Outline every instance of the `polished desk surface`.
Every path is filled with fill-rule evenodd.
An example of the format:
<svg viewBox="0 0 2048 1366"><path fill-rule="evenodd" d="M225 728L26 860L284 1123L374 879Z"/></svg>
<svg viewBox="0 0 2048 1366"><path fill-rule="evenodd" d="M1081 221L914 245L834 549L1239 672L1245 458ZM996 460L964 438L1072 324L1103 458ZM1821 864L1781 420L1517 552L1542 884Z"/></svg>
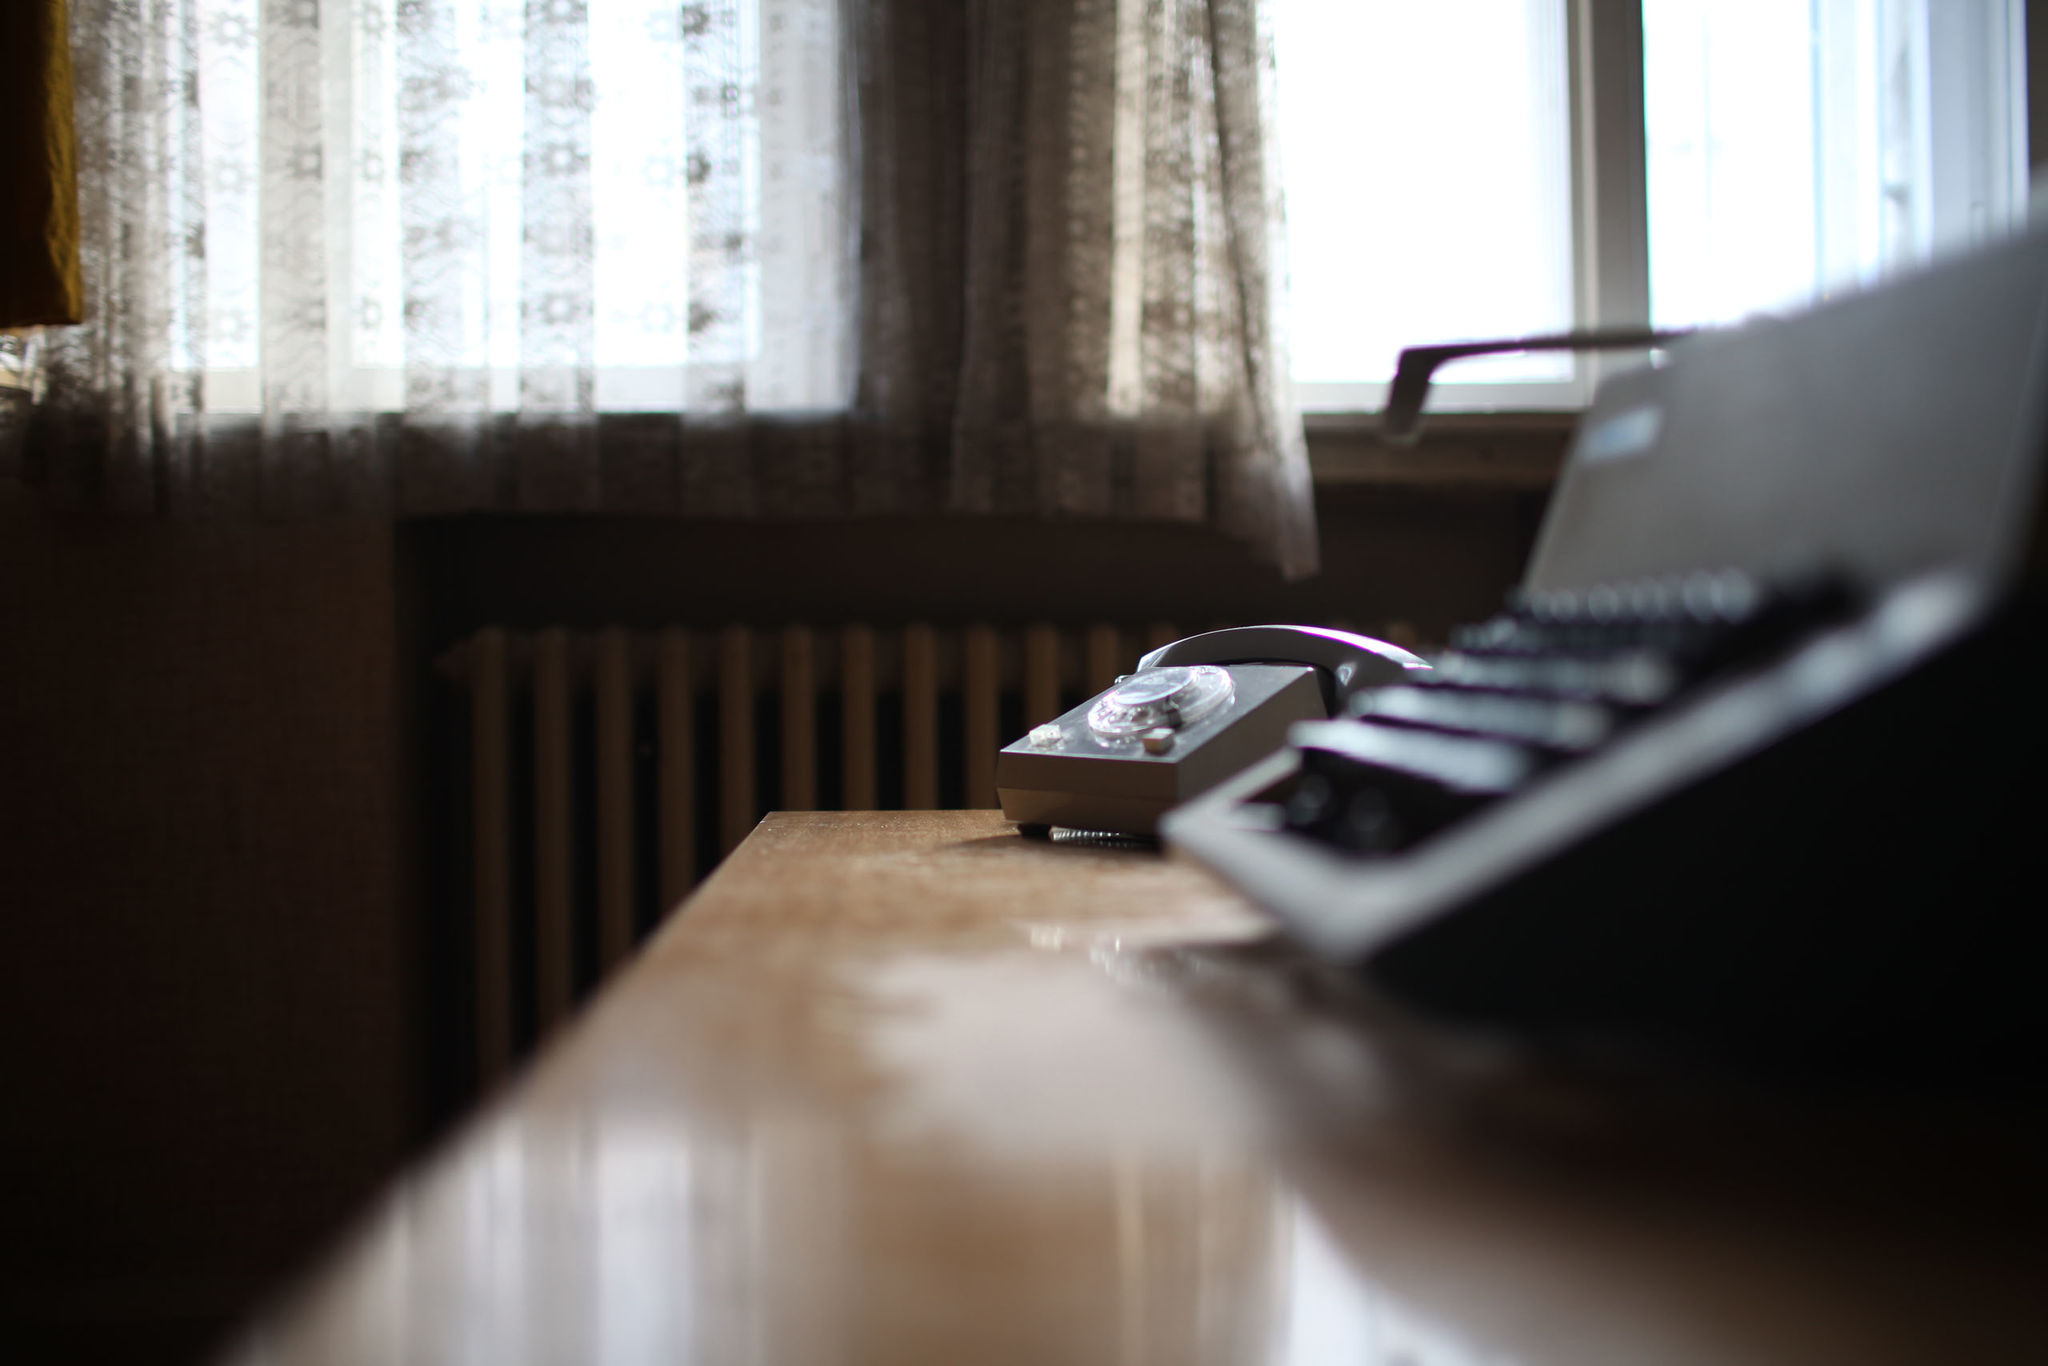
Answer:
<svg viewBox="0 0 2048 1366"><path fill-rule="evenodd" d="M241 1339L230 1359L245 1363L921 1362L1832 1363L2048 1361L2041 1202L2010 1177L2011 1144L1870 1115L1561 1083L1490 1051L1433 1039L1376 1016L1194 867L1145 852L1024 841L991 812L772 815L513 1087L395 1189L337 1254Z"/></svg>

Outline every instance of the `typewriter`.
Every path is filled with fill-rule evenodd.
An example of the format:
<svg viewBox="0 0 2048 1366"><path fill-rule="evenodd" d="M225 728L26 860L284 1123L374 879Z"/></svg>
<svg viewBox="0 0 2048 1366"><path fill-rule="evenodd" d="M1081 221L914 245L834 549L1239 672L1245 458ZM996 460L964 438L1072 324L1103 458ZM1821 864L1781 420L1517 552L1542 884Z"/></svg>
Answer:
<svg viewBox="0 0 2048 1366"><path fill-rule="evenodd" d="M1376 993L1433 1021L1540 1045L1860 1071L1910 1065L1963 1073L2038 1068L2044 1039L2044 765L2041 483L2048 348L2048 235L2033 234L1793 317L1678 340L1662 363L1609 378L1580 426L1524 578L1495 617L1459 628L1430 671L1354 692L1336 717L1294 723L1280 751L1163 817L1162 838L1249 894L1316 951L1353 965Z"/></svg>

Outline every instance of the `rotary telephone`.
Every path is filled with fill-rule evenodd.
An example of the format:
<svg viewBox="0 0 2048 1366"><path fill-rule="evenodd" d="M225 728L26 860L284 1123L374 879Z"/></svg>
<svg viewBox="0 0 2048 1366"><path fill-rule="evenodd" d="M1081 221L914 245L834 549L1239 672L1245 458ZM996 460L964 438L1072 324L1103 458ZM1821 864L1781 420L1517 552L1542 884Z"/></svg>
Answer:
<svg viewBox="0 0 2048 1366"><path fill-rule="evenodd" d="M1430 669L1422 658L1386 642L1329 628L1268 625L1211 631L1163 646L1141 657L1135 673L999 751L995 775L1004 816L1034 834L1056 826L1129 834L1152 835L1162 813L1226 780L1280 747L1294 723L1340 715L1348 699L1361 689L1396 683Z"/></svg>

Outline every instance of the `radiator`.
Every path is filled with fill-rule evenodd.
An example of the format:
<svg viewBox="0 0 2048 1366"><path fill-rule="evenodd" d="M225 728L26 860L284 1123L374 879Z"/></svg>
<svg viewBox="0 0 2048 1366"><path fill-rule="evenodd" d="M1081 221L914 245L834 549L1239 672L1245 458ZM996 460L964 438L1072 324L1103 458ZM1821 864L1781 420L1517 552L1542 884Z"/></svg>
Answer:
<svg viewBox="0 0 2048 1366"><path fill-rule="evenodd" d="M994 758L999 746L1111 682L1144 651L1178 636L1173 624L1124 625L752 627L514 631L481 629L443 654L436 666L467 703L469 744L466 820L472 877L475 1064L483 1084L504 1075L520 1051L567 1015L580 992L629 953L635 941L771 809L994 807Z"/></svg>

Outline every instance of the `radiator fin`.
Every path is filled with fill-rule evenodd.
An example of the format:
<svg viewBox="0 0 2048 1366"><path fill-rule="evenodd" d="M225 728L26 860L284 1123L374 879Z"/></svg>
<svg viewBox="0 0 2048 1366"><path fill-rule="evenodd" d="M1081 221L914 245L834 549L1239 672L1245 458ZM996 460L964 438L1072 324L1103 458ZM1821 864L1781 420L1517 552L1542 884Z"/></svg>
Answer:
<svg viewBox="0 0 2048 1366"><path fill-rule="evenodd" d="M598 959L601 972L609 969L628 955L634 939L633 910L635 901L632 703L632 676L627 632L613 627L598 637L595 676L595 712L598 920Z"/></svg>
<svg viewBox="0 0 2048 1366"><path fill-rule="evenodd" d="M695 722L695 691L692 685L689 633L679 627L662 630L657 638L656 706L658 781L658 823L661 878L660 907L663 912L679 903L696 881Z"/></svg>
<svg viewBox="0 0 2048 1366"><path fill-rule="evenodd" d="M573 998L573 841L572 695L569 636L563 629L543 631L535 641L533 688L534 728L534 871L535 1007L540 1029L550 1029L568 1014Z"/></svg>
<svg viewBox="0 0 2048 1366"><path fill-rule="evenodd" d="M1110 686L1118 675L1128 670L1128 665L1123 658L1120 635L1116 627L1108 625L1097 625L1089 628L1086 640L1086 667L1081 692L1094 693Z"/></svg>
<svg viewBox="0 0 2048 1366"><path fill-rule="evenodd" d="M872 809L878 805L877 743L875 721L875 637L871 627L853 624L843 630L841 680L843 748L842 810Z"/></svg>
<svg viewBox="0 0 2048 1366"><path fill-rule="evenodd" d="M752 632L745 626L730 626L722 633L719 658L720 811L720 850L723 855L737 846L755 824L755 749Z"/></svg>
<svg viewBox="0 0 2048 1366"><path fill-rule="evenodd" d="M499 629L480 630L471 643L472 767L471 801L475 922L474 930L476 1054L480 1079L488 1085L508 1072L512 1053L510 921L511 887L509 715L505 633Z"/></svg>
<svg viewBox="0 0 2048 1366"><path fill-rule="evenodd" d="M938 808L937 719L937 640L930 625L914 624L904 628L902 643L903 674L902 687L903 724L904 808L911 810L929 810Z"/></svg>
<svg viewBox="0 0 2048 1366"><path fill-rule="evenodd" d="M999 647L996 631L985 624L968 627L963 635L962 701L963 805L972 809L998 806L994 777L995 755L1000 744Z"/></svg>
<svg viewBox="0 0 2048 1366"><path fill-rule="evenodd" d="M814 810L818 807L817 784L816 687L813 632L806 626L790 626L783 631L781 647L781 718L780 741L781 763L781 810Z"/></svg>
<svg viewBox="0 0 2048 1366"><path fill-rule="evenodd" d="M1025 708L1024 723L1027 728L1053 719L1059 715L1060 645L1058 631L1050 625L1041 624L1028 627L1025 634Z"/></svg>

